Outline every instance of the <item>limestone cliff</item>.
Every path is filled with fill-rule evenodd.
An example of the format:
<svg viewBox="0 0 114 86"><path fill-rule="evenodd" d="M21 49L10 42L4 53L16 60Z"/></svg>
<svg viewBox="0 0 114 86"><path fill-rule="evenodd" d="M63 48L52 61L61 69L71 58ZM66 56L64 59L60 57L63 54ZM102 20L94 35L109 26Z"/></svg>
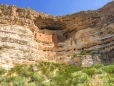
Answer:
<svg viewBox="0 0 114 86"><path fill-rule="evenodd" d="M114 2L109 2L108 4L97 10L82 11L77 13L67 15L63 16L58 16L48 15L34 11L29 8L21 9L23 8L18 8L15 6L0 5L0 62L1 64L6 63L22 63L26 62L26 63L42 61L46 61L57 62L67 64L75 64L82 65L81 62L87 60L85 64L93 61L91 57L89 59L88 55L85 60L81 60L85 58L81 58L84 56L77 56L77 59L72 58L72 54L74 53L78 53L82 51L98 51L102 54L107 53L108 55L111 59L113 61L114 54L113 49L114 51ZM101 55L100 60L102 60L101 57L102 57Z"/></svg>

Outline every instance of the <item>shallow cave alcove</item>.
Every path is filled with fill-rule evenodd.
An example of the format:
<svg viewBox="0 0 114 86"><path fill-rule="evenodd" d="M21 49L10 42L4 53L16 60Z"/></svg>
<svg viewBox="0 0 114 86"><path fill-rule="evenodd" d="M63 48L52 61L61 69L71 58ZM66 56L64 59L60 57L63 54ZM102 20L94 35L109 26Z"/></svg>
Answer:
<svg viewBox="0 0 114 86"><path fill-rule="evenodd" d="M36 19L34 22L35 25L41 30L45 29L50 30L61 30L65 29L66 26L67 25L59 20L56 20L56 21L53 19L47 18L43 18L39 17L37 18Z"/></svg>

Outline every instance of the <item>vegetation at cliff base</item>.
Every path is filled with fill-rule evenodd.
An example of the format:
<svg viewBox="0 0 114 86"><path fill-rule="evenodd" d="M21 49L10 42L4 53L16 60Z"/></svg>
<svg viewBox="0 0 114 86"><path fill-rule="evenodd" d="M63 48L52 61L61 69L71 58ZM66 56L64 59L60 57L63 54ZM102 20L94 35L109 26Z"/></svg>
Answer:
<svg viewBox="0 0 114 86"><path fill-rule="evenodd" d="M44 62L39 63L34 65L17 65L13 68L9 69L11 70L6 70L2 68L0 68L0 86L114 86L114 65L104 66L100 64L95 65L90 67L82 67L74 66L62 65L54 63Z"/></svg>

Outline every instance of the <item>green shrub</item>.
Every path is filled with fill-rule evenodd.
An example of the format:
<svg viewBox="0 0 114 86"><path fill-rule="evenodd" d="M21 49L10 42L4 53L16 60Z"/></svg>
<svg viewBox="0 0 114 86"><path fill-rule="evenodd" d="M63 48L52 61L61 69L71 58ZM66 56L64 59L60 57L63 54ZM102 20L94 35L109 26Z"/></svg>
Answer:
<svg viewBox="0 0 114 86"><path fill-rule="evenodd" d="M112 86L114 85L114 78L112 75L108 74L107 75L103 75L99 77L103 80L103 83L104 81L103 86ZM111 85L108 85L109 84ZM112 85L112 84L113 84L113 85Z"/></svg>
<svg viewBox="0 0 114 86"><path fill-rule="evenodd" d="M102 67L104 66L101 64L96 64L92 66L95 67L97 69L101 68Z"/></svg>
<svg viewBox="0 0 114 86"><path fill-rule="evenodd" d="M83 55L92 55L92 52L90 51L82 51L78 54Z"/></svg>
<svg viewBox="0 0 114 86"><path fill-rule="evenodd" d="M14 80L12 81L14 86L24 86L25 82L26 82L26 78L20 76L16 76L12 79Z"/></svg>
<svg viewBox="0 0 114 86"><path fill-rule="evenodd" d="M12 86L10 84L4 81L3 80L0 84L0 86Z"/></svg>
<svg viewBox="0 0 114 86"><path fill-rule="evenodd" d="M58 74L53 74L51 77L52 82L56 84L55 86L66 86L64 84L66 83L66 79L64 75L63 77L62 73L61 75L57 73ZM68 78L68 77L67 76L67 78Z"/></svg>
<svg viewBox="0 0 114 86"><path fill-rule="evenodd" d="M114 86L114 84L112 83L103 83L103 86Z"/></svg>
<svg viewBox="0 0 114 86"><path fill-rule="evenodd" d="M75 53L74 52L72 56L75 57L78 55Z"/></svg>
<svg viewBox="0 0 114 86"><path fill-rule="evenodd" d="M57 74L53 74L51 77L52 80L59 81L64 78L62 77L64 76Z"/></svg>
<svg viewBox="0 0 114 86"><path fill-rule="evenodd" d="M44 76L43 75L38 73L34 73L31 78L33 81L38 82L42 82L44 80Z"/></svg>
<svg viewBox="0 0 114 86"><path fill-rule="evenodd" d="M108 82L110 83L114 83L114 77L110 76L108 76Z"/></svg>
<svg viewBox="0 0 114 86"><path fill-rule="evenodd" d="M53 65L57 68L61 67L61 64L57 63L52 63L52 65Z"/></svg>
<svg viewBox="0 0 114 86"><path fill-rule="evenodd" d="M0 84L2 81L6 81L6 77L4 76L0 76Z"/></svg>
<svg viewBox="0 0 114 86"><path fill-rule="evenodd" d="M49 68L44 67L42 68L41 69L42 72L45 76L47 73Z"/></svg>
<svg viewBox="0 0 114 86"><path fill-rule="evenodd" d="M103 71L101 68L96 70L96 74L103 74L104 73L104 69Z"/></svg>
<svg viewBox="0 0 114 86"><path fill-rule="evenodd" d="M72 73L77 71L81 71L83 67L75 66L63 66L65 67L61 68L63 71L63 68L65 72Z"/></svg>
<svg viewBox="0 0 114 86"><path fill-rule="evenodd" d="M94 68L89 68L81 70L90 76L94 75L96 72L96 68L92 67Z"/></svg>
<svg viewBox="0 0 114 86"><path fill-rule="evenodd" d="M36 83L32 82L27 84L29 85L27 86L38 86Z"/></svg>
<svg viewBox="0 0 114 86"><path fill-rule="evenodd" d="M9 83L13 81L14 79L14 77L10 76L6 76L6 80L5 81Z"/></svg>
<svg viewBox="0 0 114 86"><path fill-rule="evenodd" d="M52 81L50 82L51 81L47 82L45 82L44 81L43 86L56 86L56 83Z"/></svg>
<svg viewBox="0 0 114 86"><path fill-rule="evenodd" d="M55 66L51 65L50 68L50 72L52 72L55 68Z"/></svg>
<svg viewBox="0 0 114 86"><path fill-rule="evenodd" d="M108 73L114 73L114 65L109 65L111 66L106 66L102 67L103 70Z"/></svg>
<svg viewBox="0 0 114 86"><path fill-rule="evenodd" d="M23 72L23 66L21 65L18 65L14 66L14 67L10 69L9 73L15 73L13 72L20 73L22 70Z"/></svg>
<svg viewBox="0 0 114 86"><path fill-rule="evenodd" d="M90 80L89 76L85 73L79 72L75 72L71 74L72 78L75 80L76 80L77 83L82 83L86 82Z"/></svg>
<svg viewBox="0 0 114 86"><path fill-rule="evenodd" d="M6 73L6 70L2 68L0 68L0 75L4 75L2 74Z"/></svg>
<svg viewBox="0 0 114 86"><path fill-rule="evenodd" d="M113 86L114 80L114 65L104 66L100 64L97 64L91 67L86 67L72 66L56 64L56 63L43 62L35 65L36 66L38 70L37 71L33 71L33 66L22 65L18 65L13 68L10 70L6 72L4 69L0 69L0 71L2 75L0 77L0 86L89 86L88 84L91 79L94 78L91 76L95 74L99 74L98 76L104 81L102 82L107 82L102 84L104 85L102 86L109 86L106 83L110 83L110 86ZM48 82L44 81L45 79L45 77L51 81ZM55 73L54 70L57 69L57 70ZM39 70L42 73L38 73Z"/></svg>
<svg viewBox="0 0 114 86"><path fill-rule="evenodd" d="M87 83L80 83L76 86L91 86Z"/></svg>

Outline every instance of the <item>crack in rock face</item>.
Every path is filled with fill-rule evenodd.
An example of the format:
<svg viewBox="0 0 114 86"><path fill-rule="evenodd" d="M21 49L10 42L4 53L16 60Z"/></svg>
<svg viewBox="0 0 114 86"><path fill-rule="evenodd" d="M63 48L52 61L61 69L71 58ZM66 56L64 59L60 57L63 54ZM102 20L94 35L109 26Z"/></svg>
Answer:
<svg viewBox="0 0 114 86"><path fill-rule="evenodd" d="M23 8L18 8L14 5L10 6L4 5L0 5L0 64L3 65L7 63L8 65L21 64L33 64L37 62L46 61L58 63L71 65L88 66L98 63L108 64L113 63L114 53L114 2L110 2L98 10L95 10L83 11L76 13L63 16L56 16L44 14L40 12L36 12L32 10L29 8L21 9Z"/></svg>

